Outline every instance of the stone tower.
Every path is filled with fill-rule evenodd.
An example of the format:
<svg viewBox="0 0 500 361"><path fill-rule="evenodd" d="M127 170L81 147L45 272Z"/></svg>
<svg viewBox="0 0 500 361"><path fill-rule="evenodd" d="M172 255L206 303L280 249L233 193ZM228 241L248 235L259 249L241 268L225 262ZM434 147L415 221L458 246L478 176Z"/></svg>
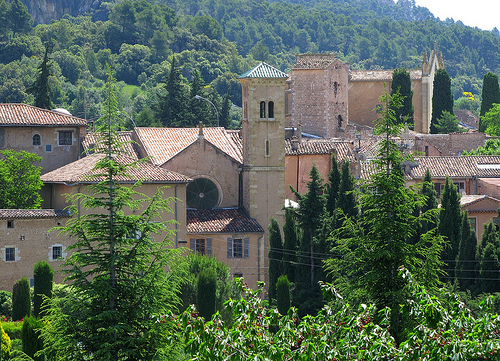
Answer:
<svg viewBox="0 0 500 361"><path fill-rule="evenodd" d="M349 66L343 63L332 54L298 54L296 58L296 63L291 72L291 123L293 127L304 126L302 131L326 138L341 137L348 123L348 88Z"/></svg>
<svg viewBox="0 0 500 361"><path fill-rule="evenodd" d="M243 206L250 217L256 219L266 231L264 238L258 245L259 259L259 267L267 268L268 240L268 235L267 231L270 217L276 218L280 224L283 224L282 209L285 198L285 86L288 75L265 63L261 63L254 68L239 77L242 87L243 117L242 121L243 155L242 180L243 186ZM267 277L260 280L267 281Z"/></svg>

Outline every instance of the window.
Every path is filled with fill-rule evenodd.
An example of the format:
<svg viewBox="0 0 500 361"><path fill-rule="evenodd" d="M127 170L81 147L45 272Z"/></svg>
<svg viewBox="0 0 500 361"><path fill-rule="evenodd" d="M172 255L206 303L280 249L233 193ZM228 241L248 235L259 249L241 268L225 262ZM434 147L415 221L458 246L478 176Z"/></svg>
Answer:
<svg viewBox="0 0 500 361"><path fill-rule="evenodd" d="M212 239L210 238L200 238L196 239L191 237L190 242L190 249L195 252L205 255L207 255L211 256L212 254Z"/></svg>
<svg viewBox="0 0 500 361"><path fill-rule="evenodd" d="M272 101L271 100L268 104L268 118L274 118L274 102Z"/></svg>
<svg viewBox="0 0 500 361"><path fill-rule="evenodd" d="M12 220L8 220L7 223L7 228L14 228L14 221Z"/></svg>
<svg viewBox="0 0 500 361"><path fill-rule="evenodd" d="M197 178L192 182L187 185L186 190L186 203L189 208L202 209L211 209L217 206L219 202L219 191L217 186L214 182L209 179L205 178Z"/></svg>
<svg viewBox="0 0 500 361"><path fill-rule="evenodd" d="M51 144L47 144L46 147L46 152L51 152L52 150L52 145Z"/></svg>
<svg viewBox="0 0 500 361"><path fill-rule="evenodd" d="M454 182L455 187L456 186L459 193L463 193L465 190L465 182Z"/></svg>
<svg viewBox="0 0 500 361"><path fill-rule="evenodd" d="M266 111L266 105L264 101L261 101L260 104L260 118L265 118L266 116L265 117Z"/></svg>
<svg viewBox="0 0 500 361"><path fill-rule="evenodd" d="M235 239L231 238L228 238L227 249L227 257L230 258L248 258L249 256L249 238L245 238L243 239L239 238Z"/></svg>
<svg viewBox="0 0 500 361"><path fill-rule="evenodd" d="M263 154L267 157L271 156L270 155L270 144L269 139L265 139L264 146L265 153Z"/></svg>
<svg viewBox="0 0 500 361"><path fill-rule="evenodd" d="M59 131L58 134L59 145L72 145L72 131Z"/></svg>
<svg viewBox="0 0 500 361"><path fill-rule="evenodd" d="M52 249L52 258L53 260L57 260L62 258L62 246L53 246Z"/></svg>
<svg viewBox="0 0 500 361"><path fill-rule="evenodd" d="M38 146L41 145L41 138L39 134L34 134L36 135L33 135L32 139L32 143L34 146Z"/></svg>
<svg viewBox="0 0 500 361"><path fill-rule="evenodd" d="M11 262L15 261L15 248L13 247L6 247L5 250L5 261L7 262Z"/></svg>

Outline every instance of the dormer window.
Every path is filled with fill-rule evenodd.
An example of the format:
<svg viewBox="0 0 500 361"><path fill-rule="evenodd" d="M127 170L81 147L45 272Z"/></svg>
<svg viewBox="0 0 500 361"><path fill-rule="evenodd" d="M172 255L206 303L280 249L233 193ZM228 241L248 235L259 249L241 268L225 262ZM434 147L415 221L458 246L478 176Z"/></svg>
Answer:
<svg viewBox="0 0 500 361"><path fill-rule="evenodd" d="M41 138L39 134L35 134L34 136L33 134L32 141L32 145L37 146L41 145Z"/></svg>

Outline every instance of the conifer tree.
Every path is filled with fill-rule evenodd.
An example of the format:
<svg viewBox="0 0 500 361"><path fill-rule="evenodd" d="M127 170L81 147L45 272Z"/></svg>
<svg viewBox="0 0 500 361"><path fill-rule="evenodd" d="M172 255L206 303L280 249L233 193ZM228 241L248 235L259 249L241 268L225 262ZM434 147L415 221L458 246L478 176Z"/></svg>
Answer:
<svg viewBox="0 0 500 361"><path fill-rule="evenodd" d="M0 361L7 360L9 360L12 352L12 345L11 340L9 336L4 330L2 325L0 321Z"/></svg>
<svg viewBox="0 0 500 361"><path fill-rule="evenodd" d="M200 272L198 276L197 287L197 298L196 303L197 309L202 317L207 321L209 321L216 310L216 298L217 280L217 276L215 272L211 267Z"/></svg>
<svg viewBox="0 0 500 361"><path fill-rule="evenodd" d="M453 98L451 92L451 80L448 74L445 69L439 69L435 74L433 84L432 109L432 116L430 130L432 134L438 134L438 129L436 125L439 124L439 119L441 119L444 111L446 111L453 115Z"/></svg>
<svg viewBox="0 0 500 361"><path fill-rule="evenodd" d="M339 169L336 157L333 153L332 155L331 160L331 168L328 181L325 187L325 193L326 201L325 205L327 214L330 218L336 215L336 211L339 203L339 192L341 179L341 175Z"/></svg>
<svg viewBox="0 0 500 361"><path fill-rule="evenodd" d="M487 243L485 247L482 251L480 263L480 272L479 276L480 280L480 286L479 290L483 293L491 293L500 292L500 287L498 281L500 277L500 264L498 254L498 245L493 243Z"/></svg>
<svg viewBox="0 0 500 361"><path fill-rule="evenodd" d="M391 95L395 94L398 91L402 99L402 106L397 108L393 108L395 115L396 121L409 124L411 127L413 124L413 119L414 109L412 101L413 99L413 92L411 88L411 80L409 72L405 68L395 69L393 72L391 87Z"/></svg>
<svg viewBox="0 0 500 361"><path fill-rule="evenodd" d="M29 356L35 361L44 361L45 359L44 355L36 356L35 355L36 352L43 349L43 342L40 334L40 330L43 326L42 322L34 317L28 317L24 319L22 327L22 350L25 354Z"/></svg>
<svg viewBox="0 0 500 361"><path fill-rule="evenodd" d="M283 228L284 245L283 246L283 274L287 276L290 282L295 282L295 276L297 265L297 230L295 218L293 209L285 208L285 222Z"/></svg>
<svg viewBox="0 0 500 361"><path fill-rule="evenodd" d="M357 218L358 212L356 201L356 197L354 193L354 179L350 170L349 166L349 162L343 161L341 168L341 180L339 189L339 193L338 206L342 211L343 215L350 218Z"/></svg>
<svg viewBox="0 0 500 361"><path fill-rule="evenodd" d="M482 118L493 106L493 104L500 104L500 92L498 80L498 76L491 72L489 72L484 75L483 80L481 102L480 116L479 125L479 132L484 132L487 128L482 120Z"/></svg>
<svg viewBox="0 0 500 361"><path fill-rule="evenodd" d="M278 278L282 275L283 269L283 247L281 234L279 225L276 219L271 216L269 227L269 250L268 254L269 258L269 283L268 287L269 293L269 299L272 300L276 298L276 285Z"/></svg>
<svg viewBox="0 0 500 361"><path fill-rule="evenodd" d="M464 291L473 289L475 282L476 257L477 245L477 238L474 230L472 230L469 222L467 210L462 212L461 235L461 241L459 249L457 265L458 271L457 278L459 282L460 289Z"/></svg>
<svg viewBox="0 0 500 361"><path fill-rule="evenodd" d="M219 123L220 127L223 127L227 129L230 127L230 111L232 104L230 97L230 89L229 89L224 96L222 101L222 105L221 107Z"/></svg>
<svg viewBox="0 0 500 361"><path fill-rule="evenodd" d="M375 161L375 170L367 185L368 191L360 195L360 205L363 210L363 216L358 219L345 218L342 229L334 233L336 244L335 251L341 256L327 261L328 268L334 275L334 283L353 298L362 294L367 295L370 300L374 301L379 309L386 307L391 308L391 332L398 343L402 333L402 316L400 312L400 305L405 296L404 291L405 280L397 275L400 267L404 267L414 274L417 279L424 280L427 286L432 287L438 284L438 271L435 267L439 264L438 257L441 250L440 238L432 239L432 235L427 234L413 245L409 241L416 232L421 221L414 213L415 207L422 207L421 196L411 188L407 189L402 164L405 159L392 139L398 135L403 125L396 121L392 105L400 104L401 100L398 93L391 95L385 94L380 98L385 107L376 124L375 133L385 135L379 146L378 157Z"/></svg>
<svg viewBox="0 0 500 361"><path fill-rule="evenodd" d="M12 317L13 321L18 321L22 319L31 315L31 301L29 281L24 276L22 279L17 281L13 286L12 299Z"/></svg>
<svg viewBox="0 0 500 361"><path fill-rule="evenodd" d="M33 84L27 90L27 92L33 94L35 98L35 106L41 108L50 110L53 109L53 104L51 99L54 95L52 89L50 85L50 78L54 76L51 72L51 58L49 58L49 53L51 49L47 43L45 50L44 57L41 63L38 68L38 74L37 78Z"/></svg>
<svg viewBox="0 0 500 361"><path fill-rule="evenodd" d="M31 28L33 22L26 6L19 0L13 0L10 5L9 18L9 22L10 28L13 33L13 38L17 34L28 32Z"/></svg>
<svg viewBox="0 0 500 361"><path fill-rule="evenodd" d="M437 212L432 213L428 212L432 210L437 210L438 205L437 200L437 193L434 187L429 169L427 169L424 176L423 181L421 193L425 196L424 202L421 208L421 212L429 214L429 220L423 219L421 226L421 234L424 234L433 229L437 226Z"/></svg>
<svg viewBox="0 0 500 361"><path fill-rule="evenodd" d="M455 277L456 273L456 262L459 252L461 237L461 222L462 222L460 206L460 198L455 185L454 185L447 176L441 202L441 207L439 215L439 220L438 233L447 240L447 245L444 250L442 256L442 260L444 263L444 270L452 281Z"/></svg>
<svg viewBox="0 0 500 361"><path fill-rule="evenodd" d="M34 278L34 285L33 308L33 316L38 317L44 315L42 305L45 297L52 298L52 293L53 279L54 271L46 261L41 261L34 265L34 270L33 274Z"/></svg>
<svg viewBox="0 0 500 361"><path fill-rule="evenodd" d="M196 96L206 97L204 89L204 82L199 71L196 68L192 73L192 79L190 83L190 87L189 102L190 105L188 111L186 111L186 121L183 126L189 127L193 127L197 126L199 122L202 122L203 124L208 126L210 124L210 120L207 116L207 114L210 114L208 108L210 106L205 100L197 99Z"/></svg>
<svg viewBox="0 0 500 361"><path fill-rule="evenodd" d="M55 359L90 359L97 360L150 359L174 346L165 342L164 335L174 326L169 316L158 322L158 315L166 315L180 304L180 279L165 270L177 267L179 251L170 247L173 231L162 217L171 210L170 202L174 200L164 196L161 189L151 198L137 191L138 184L123 184L119 180L134 180L127 170L138 165L132 159L127 162L125 144L120 143L117 131L120 119L117 109L115 80L110 72L106 87L106 100L103 106L103 115L96 123L98 138L93 156L99 159L94 167L92 181L87 184L84 192L70 196L73 218L61 229L62 233L70 236L74 242L69 248L70 254L65 263L66 280L72 285L73 292L61 301L51 302L51 309L47 317L49 326L43 329L45 352Z"/></svg>
<svg viewBox="0 0 500 361"><path fill-rule="evenodd" d="M286 275L283 275L278 278L276 285L276 290L277 308L281 315L285 315L287 314L291 304L290 296L290 283Z"/></svg>

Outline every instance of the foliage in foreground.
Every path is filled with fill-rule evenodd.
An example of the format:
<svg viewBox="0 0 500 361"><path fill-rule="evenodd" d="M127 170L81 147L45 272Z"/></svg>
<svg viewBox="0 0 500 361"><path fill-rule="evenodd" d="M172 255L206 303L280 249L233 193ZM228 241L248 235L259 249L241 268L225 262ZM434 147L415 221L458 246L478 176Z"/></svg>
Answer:
<svg viewBox="0 0 500 361"><path fill-rule="evenodd" d="M225 324L218 313L206 323L193 308L186 310L178 319L180 330L186 342L187 351L191 353L193 360L402 360L497 360L499 356L500 340L498 332L500 324L499 316L486 312L480 317L474 317L458 297L444 291L441 298L431 295L422 287L415 282L409 272L401 270L398 276L405 279L406 292L411 296L400 306L412 327L406 339L398 346L389 331L390 309L386 308L377 312L374 305L361 304L358 309L352 309L330 284L322 284L323 295L331 301L314 317L308 316L299 321L296 308L291 308L287 315L281 316L276 309L267 307L265 302L259 296L263 288L256 291L249 289L241 278L237 281L244 295L240 300L227 300L226 305L234 314L234 324ZM482 307L491 307L491 301L487 298Z"/></svg>

